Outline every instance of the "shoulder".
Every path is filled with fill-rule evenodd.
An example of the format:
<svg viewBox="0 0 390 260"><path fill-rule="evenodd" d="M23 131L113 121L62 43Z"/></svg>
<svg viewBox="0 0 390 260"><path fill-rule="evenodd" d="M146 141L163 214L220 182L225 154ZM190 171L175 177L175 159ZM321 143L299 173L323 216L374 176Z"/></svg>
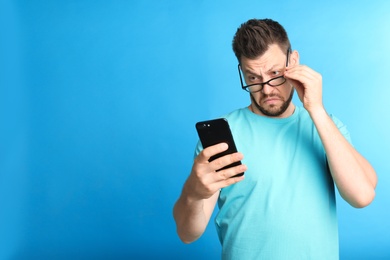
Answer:
<svg viewBox="0 0 390 260"><path fill-rule="evenodd" d="M223 117L229 120L229 119L231 120L235 120L235 119L243 117L247 112L248 110L248 108L247 107L243 108L237 109L229 113L224 115Z"/></svg>
<svg viewBox="0 0 390 260"><path fill-rule="evenodd" d="M224 115L223 118L224 118L228 121L230 126L232 126L243 123L243 121L251 121L249 120L250 114L249 116L250 112L249 109L246 107L238 109L237 109L229 113Z"/></svg>
<svg viewBox="0 0 390 260"><path fill-rule="evenodd" d="M334 114L328 113L329 116L339 130L346 139L352 144L350 134L348 130L346 125L337 117ZM313 126L314 128L314 123L313 123L311 118L309 114L305 108L301 107L297 107L298 110L297 111L299 115L301 121L309 119Z"/></svg>

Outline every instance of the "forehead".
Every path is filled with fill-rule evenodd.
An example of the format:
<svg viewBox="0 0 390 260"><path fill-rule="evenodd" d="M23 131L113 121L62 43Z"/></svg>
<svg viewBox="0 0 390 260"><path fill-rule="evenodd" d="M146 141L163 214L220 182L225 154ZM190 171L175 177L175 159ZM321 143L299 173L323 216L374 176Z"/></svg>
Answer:
<svg viewBox="0 0 390 260"><path fill-rule="evenodd" d="M276 67L281 67L284 65L284 61L286 57L286 54L282 51L278 45L274 44L272 44L264 54L254 59L249 59L245 57L241 57L241 66L244 71L252 71L254 70L258 72L262 72L264 73L269 70Z"/></svg>

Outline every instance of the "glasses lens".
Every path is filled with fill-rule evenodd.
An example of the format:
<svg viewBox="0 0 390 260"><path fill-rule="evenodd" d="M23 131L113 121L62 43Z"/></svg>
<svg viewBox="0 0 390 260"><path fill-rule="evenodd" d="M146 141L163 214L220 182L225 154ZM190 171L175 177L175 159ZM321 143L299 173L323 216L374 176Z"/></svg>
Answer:
<svg viewBox="0 0 390 260"><path fill-rule="evenodd" d="M247 85L246 79L242 72L241 67L242 66L238 65L238 71L241 83L242 88L248 92L254 93L262 90L264 84L267 84L273 87L279 86L286 82L286 80L284 77L284 76L277 77L268 81L263 83L255 84L244 86L245 82Z"/></svg>
<svg viewBox="0 0 390 260"><path fill-rule="evenodd" d="M247 86L245 90L249 92L254 93L262 90L262 85L258 84L260 85L255 84L257 85L252 85L248 87Z"/></svg>
<svg viewBox="0 0 390 260"><path fill-rule="evenodd" d="M271 86L278 86L283 84L284 82L285 84L286 79L282 76L280 77L275 78L271 80L270 80L268 84Z"/></svg>

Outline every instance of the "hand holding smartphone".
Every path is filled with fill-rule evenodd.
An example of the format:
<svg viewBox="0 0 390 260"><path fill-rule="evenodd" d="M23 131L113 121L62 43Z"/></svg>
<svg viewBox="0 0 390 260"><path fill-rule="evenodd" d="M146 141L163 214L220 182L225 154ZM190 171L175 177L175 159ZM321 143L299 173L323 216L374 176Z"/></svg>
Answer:
<svg viewBox="0 0 390 260"><path fill-rule="evenodd" d="M230 129L227 119L222 118L211 120L203 121L196 123L196 129L203 147L204 148L221 143L228 143L228 149L221 153L217 154L213 156L209 159L210 162L216 159L229 154L237 152L237 149ZM229 168L234 166L241 165L241 161L233 163L222 168L217 171ZM242 176L245 173L243 172L232 177Z"/></svg>

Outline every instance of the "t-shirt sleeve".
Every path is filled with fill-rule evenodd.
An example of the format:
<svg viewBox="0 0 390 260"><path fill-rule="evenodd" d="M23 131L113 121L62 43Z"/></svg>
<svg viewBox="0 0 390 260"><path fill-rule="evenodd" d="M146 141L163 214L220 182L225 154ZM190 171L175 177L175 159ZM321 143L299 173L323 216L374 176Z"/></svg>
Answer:
<svg viewBox="0 0 390 260"><path fill-rule="evenodd" d="M352 140L351 139L350 134L346 126L338 118L333 115L330 115L331 118L342 134L347 140L350 144L352 144Z"/></svg>
<svg viewBox="0 0 390 260"><path fill-rule="evenodd" d="M201 144L200 140L199 140L195 148L194 155L194 159L196 158L199 153L203 150L202 144Z"/></svg>

